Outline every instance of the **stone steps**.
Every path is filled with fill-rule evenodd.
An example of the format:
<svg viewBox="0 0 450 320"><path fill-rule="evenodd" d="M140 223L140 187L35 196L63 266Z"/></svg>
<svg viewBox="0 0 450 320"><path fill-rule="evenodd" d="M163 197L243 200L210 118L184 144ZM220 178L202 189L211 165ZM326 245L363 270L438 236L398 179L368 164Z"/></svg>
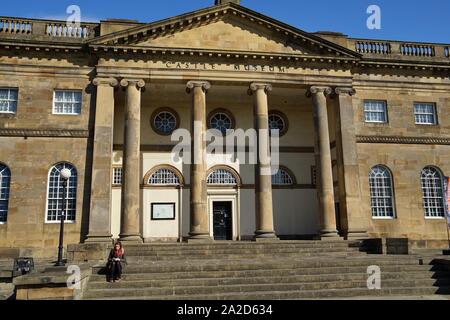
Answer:
<svg viewBox="0 0 450 320"><path fill-rule="evenodd" d="M225 285L207 286L201 284L197 286L167 287L157 288L153 287L139 288L128 287L124 288L104 289L90 289L85 297L87 298L106 297L130 297L153 296L202 295L232 293L272 292L306 291L317 290L325 290L352 289L357 288L362 289L367 288L367 280L352 280L348 281L311 282L297 283L270 283ZM442 288L448 288L450 294L450 279L439 280L431 279L416 279L408 280L403 279L399 280L386 280L382 281L382 286L389 288L399 288L430 287L438 286Z"/></svg>
<svg viewBox="0 0 450 320"><path fill-rule="evenodd" d="M132 273L126 272L122 278L126 281L166 280L181 279L209 279L232 278L266 277L311 276L332 275L336 277L346 276L344 274L366 274L367 270L367 266L359 266L355 267L338 267L316 268L286 269L269 269L237 271L212 271L194 272L146 273ZM423 274L431 277L436 274L442 274L444 275L450 271L430 271L434 267L428 266L418 266L386 266L382 268L382 275L389 274ZM99 275L95 274L91 276L91 281L97 283L105 281L105 275Z"/></svg>
<svg viewBox="0 0 450 320"><path fill-rule="evenodd" d="M281 241L269 243L239 242L176 244L159 244L129 245L125 247L128 264L125 268L121 283L107 283L105 276L100 273L104 270L104 265L95 266L84 294L84 299L127 299L188 300L192 299L211 300L229 299L234 300L337 298L361 296L379 296L402 295L414 296L450 293L450 267L432 265L433 257L366 255L348 241L327 242L307 241ZM368 266L380 266L382 290L367 290Z"/></svg>
<svg viewBox="0 0 450 320"><path fill-rule="evenodd" d="M0 301L3 300L7 300L11 298L14 294L14 287L12 284L6 283L0 283Z"/></svg>
<svg viewBox="0 0 450 320"><path fill-rule="evenodd" d="M247 284L270 284L293 283L321 282L342 281L367 281L367 273L362 272L360 273L334 274L302 275L291 275L287 274L275 276L232 277L210 278L166 279L131 279L128 277L124 277L122 282L118 283L105 283L105 277L96 279L96 281L91 280L88 288L93 289L154 288L193 286L213 286ZM417 272L413 273L397 272L388 273L382 272L382 281L389 280L429 280L445 278L450 285L450 272L442 272L438 273L430 272Z"/></svg>
<svg viewBox="0 0 450 320"><path fill-rule="evenodd" d="M184 260L189 259L190 261L197 260L209 260L216 255L212 254L196 255L176 255L169 254L171 255L133 256L127 256L127 261L130 263L137 263L148 262L165 261ZM359 253L337 252L332 252L324 253L326 252L316 253L312 252L308 253L282 252L278 252L276 253L252 253L251 256L261 259L268 258L277 258L302 257L306 258L315 257L328 257L332 256L337 257L346 257L359 255ZM235 254L220 254L221 258L225 260L232 259L244 259L249 257L250 253L246 254L237 253Z"/></svg>
<svg viewBox="0 0 450 320"><path fill-rule="evenodd" d="M343 249L348 248L352 245L348 242L322 242L308 244L308 242L291 242L279 241L281 242L267 243L260 243L256 242L240 243L233 244L228 242L211 244L206 243L183 244L153 244L131 245L125 245L126 252L135 251L135 252L152 251L166 251L168 252L176 250L187 252L197 250L216 250L231 249L235 250L244 249L282 249L293 248L302 249L337 248ZM353 249L359 249L354 247Z"/></svg>
<svg viewBox="0 0 450 320"><path fill-rule="evenodd" d="M166 296L140 296L138 300L178 300L182 301L195 300L239 300L243 301L250 300L290 300L313 299L334 299L345 298L350 299L356 297L366 297L367 299L379 297L389 297L422 296L430 296L438 294L449 294L450 288L432 288L428 287L422 288L416 287L408 288L390 288L378 290L373 290L353 288L342 290L341 289L327 290L294 291L284 292L275 291L267 292L257 292L247 293L241 292L237 293L233 293L201 295L188 295ZM89 298L93 300L134 300L138 298L127 296L125 297L105 297Z"/></svg>
<svg viewBox="0 0 450 320"><path fill-rule="evenodd" d="M126 266L125 272L129 274L137 273L180 272L230 271L280 269L317 269L341 267L349 268L354 267L367 267L373 265L377 265L381 267L388 266L411 266L416 267L420 265L417 259L391 259L361 258L357 257L353 258L325 259L315 258L295 260L296 259L281 259L278 257L270 257L272 258L245 260L222 260L218 259L212 260L174 260L137 263L131 263ZM101 271L104 267L103 265L94 267L94 273ZM425 268L432 268L429 266L421 266Z"/></svg>

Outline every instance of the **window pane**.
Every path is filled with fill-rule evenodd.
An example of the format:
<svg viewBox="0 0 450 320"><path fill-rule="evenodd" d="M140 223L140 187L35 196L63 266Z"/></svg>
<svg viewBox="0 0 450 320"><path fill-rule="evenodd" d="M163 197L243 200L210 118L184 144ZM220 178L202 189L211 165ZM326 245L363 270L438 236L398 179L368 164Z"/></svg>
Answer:
<svg viewBox="0 0 450 320"><path fill-rule="evenodd" d="M8 93L9 89L0 89L0 100L8 100Z"/></svg>

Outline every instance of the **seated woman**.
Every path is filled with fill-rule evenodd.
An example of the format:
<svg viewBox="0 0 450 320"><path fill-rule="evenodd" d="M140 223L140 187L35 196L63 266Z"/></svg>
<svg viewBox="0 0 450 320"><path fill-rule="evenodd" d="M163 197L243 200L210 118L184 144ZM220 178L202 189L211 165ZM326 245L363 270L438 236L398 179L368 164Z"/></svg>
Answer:
<svg viewBox="0 0 450 320"><path fill-rule="evenodd" d="M108 258L107 271L107 282L120 282L122 276L123 264L126 264L125 254L125 250L120 242L116 242L113 249L111 251Z"/></svg>

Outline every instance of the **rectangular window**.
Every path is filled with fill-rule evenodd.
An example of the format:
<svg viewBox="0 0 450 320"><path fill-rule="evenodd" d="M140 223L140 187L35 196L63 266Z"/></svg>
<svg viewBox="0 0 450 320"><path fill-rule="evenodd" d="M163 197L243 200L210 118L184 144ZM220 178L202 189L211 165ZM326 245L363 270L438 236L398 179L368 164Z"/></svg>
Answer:
<svg viewBox="0 0 450 320"><path fill-rule="evenodd" d="M0 113L16 113L17 108L18 94L18 89L14 88L0 88Z"/></svg>
<svg viewBox="0 0 450 320"><path fill-rule="evenodd" d="M82 92L74 90L54 90L53 114L77 115L81 115L82 97Z"/></svg>
<svg viewBox="0 0 450 320"><path fill-rule="evenodd" d="M414 103L414 110L415 122L416 124L435 125L437 124L436 109L436 105L433 103Z"/></svg>
<svg viewBox="0 0 450 320"><path fill-rule="evenodd" d="M387 111L387 103L384 101L368 100L364 101L364 110L365 122L372 123L386 123L388 122Z"/></svg>
<svg viewBox="0 0 450 320"><path fill-rule="evenodd" d="M113 185L121 185L122 183L122 167L114 167L113 170Z"/></svg>

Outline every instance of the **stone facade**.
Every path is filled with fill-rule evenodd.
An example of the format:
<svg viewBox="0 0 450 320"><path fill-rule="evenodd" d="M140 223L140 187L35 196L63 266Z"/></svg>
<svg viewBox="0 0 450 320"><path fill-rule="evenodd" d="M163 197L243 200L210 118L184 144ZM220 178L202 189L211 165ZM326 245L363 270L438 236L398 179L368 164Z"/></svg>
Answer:
<svg viewBox="0 0 450 320"><path fill-rule="evenodd" d="M104 21L98 24L82 24L76 34L64 29L64 21L2 19L0 31L0 88L18 88L17 112L0 114L0 162L11 169L11 182L7 222L0 225L0 248L34 248L37 256L54 256L58 241L59 224L45 223L49 169L59 162L69 162L77 168L76 220L66 226L66 244L110 242L112 237L130 241L174 241L184 239L210 240L214 238L213 202L230 202L233 219L231 226L232 240L291 238L408 238L419 246L444 246L447 238L446 219L425 219L419 172L426 166L438 167L444 175L450 175L450 119L450 68L449 45L361 40L334 33L310 34L278 22L241 6L234 1L219 1L215 6L173 19L147 24L124 20ZM283 186L271 185L269 177L260 173L267 164L261 159L254 165L222 160L218 154L210 159L202 152L207 147L202 143L192 145L192 154L205 156L203 164L190 165L174 162L170 155L175 143L170 136L155 132L153 114L163 108L177 114L178 127L192 132L196 122L202 123L201 132L205 132L210 114L223 109L232 116L236 129L267 128L270 112L278 112L285 117L286 132L280 137L280 163L291 175L291 183ZM368 171L375 165L385 165L393 175L395 217L391 219L372 219ZM55 90L81 90L82 106L80 115L55 115L52 111ZM386 101L388 123L366 123L364 116L365 100ZM416 125L414 119L414 102L435 103L438 125ZM172 168L179 176L179 185L157 186L149 184L149 174L156 168ZM227 186L208 186L206 178L216 168L226 168L237 182ZM153 203L174 203L175 219L163 221L151 219ZM123 167L122 185L114 184L112 168ZM267 137L259 133L257 149L265 149Z"/></svg>

